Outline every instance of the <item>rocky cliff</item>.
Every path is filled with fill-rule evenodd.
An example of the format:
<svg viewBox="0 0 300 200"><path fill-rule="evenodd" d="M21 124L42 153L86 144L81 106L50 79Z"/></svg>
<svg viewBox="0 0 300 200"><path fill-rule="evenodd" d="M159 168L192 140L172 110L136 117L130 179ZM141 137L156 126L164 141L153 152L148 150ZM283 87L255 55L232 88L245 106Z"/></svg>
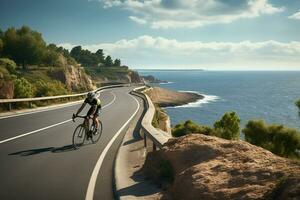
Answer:
<svg viewBox="0 0 300 200"><path fill-rule="evenodd" d="M74 66L69 64L64 56L60 55L59 60L59 61L63 67L60 69L50 71L49 75L53 78L60 81L65 84L67 88L71 91L85 91L95 89L95 86L94 86L90 76L89 76L85 73L84 69L78 66Z"/></svg>
<svg viewBox="0 0 300 200"><path fill-rule="evenodd" d="M84 70L79 67L75 67L71 65L68 65L64 67L64 68L50 72L50 76L55 79L60 81L65 84L67 88L71 91L86 91L90 90L95 89L95 87L91 79L84 71Z"/></svg>
<svg viewBox="0 0 300 200"><path fill-rule="evenodd" d="M231 199L236 200L245 199L249 200L256 199L267 199L290 200L300 199L300 163L298 162L279 157L266 150L243 141L231 141L200 134L193 134L170 140L162 150L154 152L148 154L144 167L145 173L159 184L164 186L167 190L163 196L163 199L188 200L203 199L208 200Z"/></svg>
<svg viewBox="0 0 300 200"><path fill-rule="evenodd" d="M9 99L13 98L14 94L14 86L13 81L1 79L1 74L0 77L0 99Z"/></svg>

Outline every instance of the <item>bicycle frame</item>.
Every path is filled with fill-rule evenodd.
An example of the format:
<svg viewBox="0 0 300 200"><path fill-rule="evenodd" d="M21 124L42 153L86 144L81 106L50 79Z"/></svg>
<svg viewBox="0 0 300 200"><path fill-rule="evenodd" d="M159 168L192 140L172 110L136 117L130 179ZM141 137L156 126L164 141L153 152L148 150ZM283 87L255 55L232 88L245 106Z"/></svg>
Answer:
<svg viewBox="0 0 300 200"><path fill-rule="evenodd" d="M74 114L72 118L75 123L75 118L82 118L85 120L79 125L78 125L74 132L73 137L73 145L75 149L78 148L78 145L82 145L84 142L86 137L90 138L93 143L96 143L99 139L101 136L103 127L101 121L100 122L101 127L99 132L99 129L96 129L95 121L94 119L89 116L76 116ZM78 135L76 135L78 127L79 127L83 128L81 134L80 133L80 129ZM76 137L77 139L79 135L79 138L83 138L82 142L77 143ZM90 120L92 119L92 126L91 124L89 120ZM97 130L96 131L96 132L93 131Z"/></svg>
<svg viewBox="0 0 300 200"><path fill-rule="evenodd" d="M82 124L84 125L86 133L90 130L90 124L89 120L92 119L90 116L78 116L80 115L76 116L77 117L73 118L74 123L75 122L75 118L79 117L77 118L83 118L84 120L84 122ZM94 119L92 123L93 123L94 125L95 121Z"/></svg>

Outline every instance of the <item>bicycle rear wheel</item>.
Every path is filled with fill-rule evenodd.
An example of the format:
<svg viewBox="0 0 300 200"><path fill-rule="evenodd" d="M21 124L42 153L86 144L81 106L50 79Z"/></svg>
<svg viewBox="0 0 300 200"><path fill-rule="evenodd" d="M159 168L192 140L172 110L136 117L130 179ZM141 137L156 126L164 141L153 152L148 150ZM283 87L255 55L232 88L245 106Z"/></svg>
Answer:
<svg viewBox="0 0 300 200"><path fill-rule="evenodd" d="M80 126L77 126L73 134L73 147L76 149L83 145L86 138L85 129L86 128L82 125L78 125Z"/></svg>
<svg viewBox="0 0 300 200"><path fill-rule="evenodd" d="M97 132L94 132L92 135L92 142L94 143L98 142L98 141L100 138L102 134L103 128L102 122L100 120L99 122L99 126Z"/></svg>

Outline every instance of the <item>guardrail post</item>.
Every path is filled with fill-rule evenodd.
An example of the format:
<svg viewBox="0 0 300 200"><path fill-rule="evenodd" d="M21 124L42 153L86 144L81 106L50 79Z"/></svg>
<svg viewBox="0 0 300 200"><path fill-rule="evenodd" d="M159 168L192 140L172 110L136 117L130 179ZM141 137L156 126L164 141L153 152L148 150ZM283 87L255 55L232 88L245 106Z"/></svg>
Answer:
<svg viewBox="0 0 300 200"><path fill-rule="evenodd" d="M147 147L146 134L144 132L144 147Z"/></svg>
<svg viewBox="0 0 300 200"><path fill-rule="evenodd" d="M153 151L156 151L157 148L155 143L153 141Z"/></svg>
<svg viewBox="0 0 300 200"><path fill-rule="evenodd" d="M12 107L11 103L8 103L8 110L11 111Z"/></svg>

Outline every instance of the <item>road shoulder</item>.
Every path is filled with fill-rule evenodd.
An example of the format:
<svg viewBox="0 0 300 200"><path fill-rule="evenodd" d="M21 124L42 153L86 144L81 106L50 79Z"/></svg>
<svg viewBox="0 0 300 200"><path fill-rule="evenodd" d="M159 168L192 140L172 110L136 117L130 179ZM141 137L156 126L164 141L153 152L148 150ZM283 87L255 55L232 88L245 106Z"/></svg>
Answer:
<svg viewBox="0 0 300 200"><path fill-rule="evenodd" d="M115 194L117 199L126 200L138 199L149 200L160 199L161 195L160 194L161 190L155 185L149 181L145 179L141 169L144 163L146 156L146 150L144 147L144 143L139 133L140 129L140 123L143 116L139 114L140 118L135 118L132 122L129 128L126 133L118 152L115 163L115 167L114 171L115 175Z"/></svg>

